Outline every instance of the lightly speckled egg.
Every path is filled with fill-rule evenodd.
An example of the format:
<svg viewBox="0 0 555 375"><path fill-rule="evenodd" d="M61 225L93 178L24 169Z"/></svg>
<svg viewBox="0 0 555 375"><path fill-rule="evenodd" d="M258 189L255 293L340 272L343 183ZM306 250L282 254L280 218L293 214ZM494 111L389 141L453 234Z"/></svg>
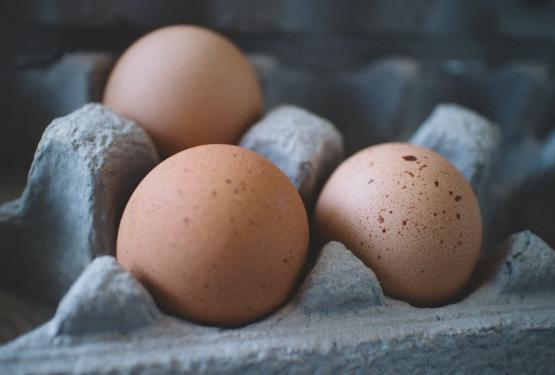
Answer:
<svg viewBox="0 0 555 375"><path fill-rule="evenodd" d="M262 114L262 93L254 70L242 52L231 42L218 33L196 26L178 25L158 29L141 38L125 51L112 70L105 89L103 100L104 104L120 114L132 119L144 128L154 141L162 157L167 157L184 149L198 145L217 143L236 143L247 128Z"/></svg>
<svg viewBox="0 0 555 375"><path fill-rule="evenodd" d="M169 313L207 325L238 326L251 322L269 313L284 302L294 287L303 266L308 249L309 232L307 214L299 194L286 176L273 164L255 153L237 146L225 145L204 145L185 150L163 161L146 176L133 193L125 209L120 225L117 240L117 258L123 267L132 273L151 293L161 308Z"/></svg>
<svg viewBox="0 0 555 375"><path fill-rule="evenodd" d="M457 294L469 279L481 252L482 228L480 210L473 190L456 168L441 156L431 150L407 144L389 143L366 148L343 162L330 177L322 191L315 209L315 220L317 231L323 240L335 240L343 243L368 266L375 272L385 293L395 298L402 299L417 305L434 305L444 303Z"/></svg>

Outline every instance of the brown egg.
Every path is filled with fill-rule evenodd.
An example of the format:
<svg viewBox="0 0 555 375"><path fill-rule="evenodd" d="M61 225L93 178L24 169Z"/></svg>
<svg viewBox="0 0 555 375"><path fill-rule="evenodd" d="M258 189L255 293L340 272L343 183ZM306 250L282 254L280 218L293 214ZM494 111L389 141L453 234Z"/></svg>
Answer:
<svg viewBox="0 0 555 375"><path fill-rule="evenodd" d="M308 242L308 220L301 198L289 179L274 165L254 152L232 145L204 145L183 151L164 161L148 174L133 193L125 209L120 225L117 241L117 257L120 263L145 285L163 309L178 316L209 325L235 326L248 323L267 314L285 301L297 280L307 254Z"/></svg>
<svg viewBox="0 0 555 375"><path fill-rule="evenodd" d="M323 239L341 241L375 272L386 294L419 305L432 305L446 302L458 292L468 280L475 266L480 253L482 233L480 210L473 191L462 175L445 159L431 150L407 144L393 143L370 147L359 152L342 163L327 182L318 200L315 213L315 219L318 230Z"/></svg>
<svg viewBox="0 0 555 375"><path fill-rule="evenodd" d="M153 139L163 158L185 149L198 145L214 143L236 143L245 130L260 116L262 109L262 99L261 90L253 69L241 51L231 42L215 32L200 27L182 25L162 28L148 34L137 41L124 53L115 66L108 80L103 99L104 104L141 125Z"/></svg>

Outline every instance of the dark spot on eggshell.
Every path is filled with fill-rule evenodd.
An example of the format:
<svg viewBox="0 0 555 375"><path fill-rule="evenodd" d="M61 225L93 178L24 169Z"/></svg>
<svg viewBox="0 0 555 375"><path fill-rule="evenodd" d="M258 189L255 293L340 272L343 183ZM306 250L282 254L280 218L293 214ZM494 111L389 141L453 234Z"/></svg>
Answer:
<svg viewBox="0 0 555 375"><path fill-rule="evenodd" d="M437 188L439 185L439 181L436 180L434 183Z"/></svg>
<svg viewBox="0 0 555 375"><path fill-rule="evenodd" d="M378 221L377 219L378 223L382 224L383 222L384 224L384 220L382 216L380 215L378 215Z"/></svg>
<svg viewBox="0 0 555 375"><path fill-rule="evenodd" d="M405 171L406 174L409 175L409 176L414 178L414 174L413 173L409 171Z"/></svg>
<svg viewBox="0 0 555 375"><path fill-rule="evenodd" d="M382 229L382 233L386 233L388 231L385 229L386 228Z"/></svg>
<svg viewBox="0 0 555 375"><path fill-rule="evenodd" d="M456 217L459 221L461 217L461 216L458 212L456 215Z"/></svg>
<svg viewBox="0 0 555 375"><path fill-rule="evenodd" d="M415 161L418 159L413 155L406 155L401 157L406 161Z"/></svg>
<svg viewBox="0 0 555 375"><path fill-rule="evenodd" d="M370 179L368 182L368 184L370 184L374 182L374 179Z"/></svg>
<svg viewBox="0 0 555 375"><path fill-rule="evenodd" d="M258 222L252 219L248 219L250 220L248 221L250 225L255 227L260 228L261 226L262 225Z"/></svg>
<svg viewBox="0 0 555 375"><path fill-rule="evenodd" d="M458 196L455 196L454 200L458 202L459 201L461 200L461 196L460 195L456 195Z"/></svg>

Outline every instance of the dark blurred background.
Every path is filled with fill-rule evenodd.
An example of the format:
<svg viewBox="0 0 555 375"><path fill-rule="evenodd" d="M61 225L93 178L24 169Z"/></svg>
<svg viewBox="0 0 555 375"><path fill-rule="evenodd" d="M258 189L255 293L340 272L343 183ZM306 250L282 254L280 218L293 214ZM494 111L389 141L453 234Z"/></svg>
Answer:
<svg viewBox="0 0 555 375"><path fill-rule="evenodd" d="M505 140L527 139L532 148L548 136L555 122L555 85L553 79L555 56L555 1L537 0L446 1L436 0L411 1L393 0L354 1L310 0L52 0L4 1L0 7L1 26L0 75L1 94L0 153L0 202L17 197L25 182L26 174L42 131L53 118L67 114L88 101L99 101L107 74L115 59L129 44L148 31L167 24L190 23L204 25L224 33L241 46L255 65L263 83L267 109L283 102L297 104L330 119L345 135L349 152L380 141L407 139L438 102L458 102L497 122L503 129Z"/></svg>

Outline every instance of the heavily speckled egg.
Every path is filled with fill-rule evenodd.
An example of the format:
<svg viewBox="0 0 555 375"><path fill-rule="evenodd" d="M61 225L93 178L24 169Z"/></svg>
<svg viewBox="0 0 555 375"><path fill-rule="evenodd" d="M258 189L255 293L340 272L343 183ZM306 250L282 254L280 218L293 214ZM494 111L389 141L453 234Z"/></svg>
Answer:
<svg viewBox="0 0 555 375"><path fill-rule="evenodd" d="M119 262L147 287L161 308L175 315L208 325L235 326L248 323L270 312L284 302L292 290L302 268L308 249L308 222L306 212L299 194L286 176L270 162L253 152L236 146L226 145L206 145L188 149L165 160L148 174L133 193L124 211L117 238L117 257Z"/></svg>
<svg viewBox="0 0 555 375"><path fill-rule="evenodd" d="M370 147L357 153L342 163L326 183L316 205L315 221L320 237L325 240L336 240L343 243L368 266L375 272L386 294L419 305L433 305L446 302L461 290L473 271L480 253L482 234L480 210L473 190L456 168L441 156L431 150L407 144L391 143Z"/></svg>
<svg viewBox="0 0 555 375"><path fill-rule="evenodd" d="M119 59L109 77L103 97L104 104L141 125L153 139L162 157L167 157L177 152L197 145L219 143L236 143L247 128L260 116L262 109L262 93L254 70L244 55L234 44L218 33L196 26L178 25L158 29L139 39Z"/></svg>

